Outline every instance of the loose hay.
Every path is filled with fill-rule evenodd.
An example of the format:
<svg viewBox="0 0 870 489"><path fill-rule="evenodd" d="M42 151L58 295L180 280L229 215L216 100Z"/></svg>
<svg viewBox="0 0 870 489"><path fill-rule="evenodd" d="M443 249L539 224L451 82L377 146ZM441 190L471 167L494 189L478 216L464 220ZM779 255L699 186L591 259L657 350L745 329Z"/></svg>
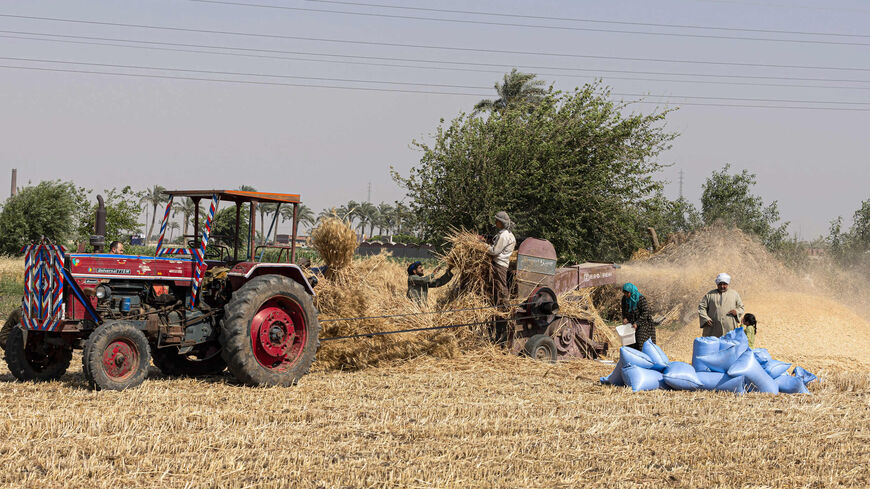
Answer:
<svg viewBox="0 0 870 489"><path fill-rule="evenodd" d="M388 256L383 254L356 260L351 259L357 242L351 247L347 238L352 232L347 224L337 219L329 219L313 232L312 236L318 236L315 245L328 265L331 272L317 286L316 304L321 321L323 338L430 327L451 324L477 323L486 321L493 311L486 310L469 310L456 313L434 313L443 310L472 309L486 306L482 295L473 291L483 291L485 277L473 252L480 246L472 245L464 234L444 261L457 272L446 293L444 288L430 290L429 304L420 305L407 298L407 274L405 266L389 260ZM385 362L408 359L423 355L447 358L455 356L461 348L482 345L481 328L462 328L322 342L314 369L356 369L379 365ZM473 292L467 292L455 285L463 280ZM366 317L362 320L330 321L334 319ZM400 317L374 317L396 315L405 315ZM332 245L339 247L338 251L331 249ZM426 314L407 316L416 313Z"/></svg>
<svg viewBox="0 0 870 489"><path fill-rule="evenodd" d="M867 487L870 483L870 410L867 405L868 375L852 373L811 386L813 396L734 395L714 392L655 392L632 394L630 389L601 387L594 381L613 367L582 361L550 365L488 351L449 359L420 358L395 366L358 371L311 373L292 388L252 388L235 385L227 376L202 381L162 378L158 373L137 389L121 392L87 391L76 357L71 372L57 383L14 383L3 365L0 369L0 446L0 486L26 489L50 487L139 488L242 488L395 487L399 488L520 487L549 488L606 487L724 487Z"/></svg>

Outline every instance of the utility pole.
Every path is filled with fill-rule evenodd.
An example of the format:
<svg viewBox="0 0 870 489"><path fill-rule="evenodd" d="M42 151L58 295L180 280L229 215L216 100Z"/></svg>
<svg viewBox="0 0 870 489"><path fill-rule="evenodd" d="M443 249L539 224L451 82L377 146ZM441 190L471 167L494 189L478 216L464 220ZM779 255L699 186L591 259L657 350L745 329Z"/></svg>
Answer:
<svg viewBox="0 0 870 489"><path fill-rule="evenodd" d="M11 186L10 197L12 197L16 195L17 189L17 169L13 168L11 174Z"/></svg>
<svg viewBox="0 0 870 489"><path fill-rule="evenodd" d="M684 175L684 171L680 168L679 175L679 198L682 200L684 196L683 191Z"/></svg>

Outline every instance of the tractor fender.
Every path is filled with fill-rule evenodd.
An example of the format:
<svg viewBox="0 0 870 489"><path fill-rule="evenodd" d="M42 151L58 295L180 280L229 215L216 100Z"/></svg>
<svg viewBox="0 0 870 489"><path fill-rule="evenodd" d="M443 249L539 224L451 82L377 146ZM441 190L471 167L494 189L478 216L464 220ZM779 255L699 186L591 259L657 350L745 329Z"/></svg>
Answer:
<svg viewBox="0 0 870 489"><path fill-rule="evenodd" d="M259 263L243 262L234 266L227 275L234 290L238 289L253 278L264 275L279 275L287 277L297 282L312 296L316 295L313 288L300 267L294 264L276 263Z"/></svg>

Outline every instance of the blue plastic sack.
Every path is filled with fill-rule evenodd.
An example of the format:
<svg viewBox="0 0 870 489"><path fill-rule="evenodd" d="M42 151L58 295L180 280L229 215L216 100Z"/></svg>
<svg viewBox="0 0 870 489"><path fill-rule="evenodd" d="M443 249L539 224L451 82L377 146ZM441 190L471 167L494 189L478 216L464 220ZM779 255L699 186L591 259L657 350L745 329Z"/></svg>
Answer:
<svg viewBox="0 0 870 489"><path fill-rule="evenodd" d="M708 390L714 390L719 383L723 381L723 378L730 378L723 372L696 372L697 377L701 383L701 389Z"/></svg>
<svg viewBox="0 0 870 489"><path fill-rule="evenodd" d="M738 351L739 345L732 345L727 348L723 349L711 354L699 356L698 359L712 371L727 372L730 366L739 358Z"/></svg>
<svg viewBox="0 0 870 489"><path fill-rule="evenodd" d="M677 390L686 390L693 391L702 387L703 385L696 372L693 366L683 362L676 361L671 363L663 370L663 381L670 387Z"/></svg>
<svg viewBox="0 0 870 489"><path fill-rule="evenodd" d="M645 353L630 347L620 347L620 361L622 361L624 366L636 366L648 369L653 368L654 362Z"/></svg>
<svg viewBox="0 0 870 489"><path fill-rule="evenodd" d="M692 364L697 372L708 372L712 370L709 367L701 361L698 357L718 352L720 343L719 339L715 337L699 337L694 340L693 349Z"/></svg>
<svg viewBox="0 0 870 489"><path fill-rule="evenodd" d="M626 365L623 369L622 374L626 385L630 386L634 392L654 390L665 388L666 384L664 384L662 373L656 370L629 365Z"/></svg>
<svg viewBox="0 0 870 489"><path fill-rule="evenodd" d="M720 338L720 350L728 347L725 345L737 345L737 355L738 357L744 353L749 347L748 338L743 327L741 326L727 333Z"/></svg>
<svg viewBox="0 0 870 489"><path fill-rule="evenodd" d="M805 385L817 379L817 376L809 372L803 368L799 366L795 366L793 372L796 377L802 380Z"/></svg>
<svg viewBox="0 0 870 489"><path fill-rule="evenodd" d="M809 391L800 378L784 373L776 378L775 380L781 393L795 394L796 393L805 394L809 393Z"/></svg>
<svg viewBox="0 0 870 489"><path fill-rule="evenodd" d="M722 380L712 389L718 391L733 392L739 394L744 394L746 391L746 382L744 376L731 377L727 375L723 375Z"/></svg>
<svg viewBox="0 0 870 489"><path fill-rule="evenodd" d="M611 374L609 376L600 378L600 383L616 386L625 386L622 374L622 369L624 365L621 357Z"/></svg>
<svg viewBox="0 0 870 489"><path fill-rule="evenodd" d="M784 373L788 371L792 364L773 359L772 359L763 366L763 367L768 373L771 377L775 379Z"/></svg>
<svg viewBox="0 0 870 489"><path fill-rule="evenodd" d="M669 359L662 349L651 340L653 339L647 339L642 346L642 351L650 358L653 363L653 369L662 371L668 367L669 363Z"/></svg>
<svg viewBox="0 0 870 489"><path fill-rule="evenodd" d="M761 348L756 348L752 350L760 364L763 366L772 359L772 357L767 349Z"/></svg>
<svg viewBox="0 0 870 489"><path fill-rule="evenodd" d="M748 391L757 391L767 393L777 394L779 391L778 385L764 369L757 360L753 352L748 350L727 369L727 375L734 377L744 375Z"/></svg>

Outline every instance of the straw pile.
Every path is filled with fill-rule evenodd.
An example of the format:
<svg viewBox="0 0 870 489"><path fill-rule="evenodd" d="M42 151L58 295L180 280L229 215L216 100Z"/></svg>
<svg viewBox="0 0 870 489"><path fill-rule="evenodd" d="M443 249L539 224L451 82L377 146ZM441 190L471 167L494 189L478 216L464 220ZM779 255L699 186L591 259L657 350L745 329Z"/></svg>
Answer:
<svg viewBox="0 0 870 489"><path fill-rule="evenodd" d="M120 393L87 391L76 357L73 370L58 383L14 383L0 365L0 408L5 413L0 424L0 486L30 489L49 487L140 488L173 487L199 488L438 487L651 487L867 487L870 483L870 410L866 409L870 379L866 372L824 376L825 382L811 384L812 396L733 395L713 392L655 392L633 394L627 389L602 388L595 380L612 368L593 362L573 362L550 365L519 357L485 353L449 359L419 358L401 365L350 372L312 372L293 388L250 388L237 386L226 376L203 381L152 377L137 389Z"/></svg>
<svg viewBox="0 0 870 489"><path fill-rule="evenodd" d="M356 242L348 239L354 233L345 222L338 219L328 219L312 233L312 237L330 272L317 286L316 304L322 328L322 338L421 328L450 324L461 324L485 321L492 312L487 310L465 311L458 313L433 313L442 310L467 309L486 305L483 296L474 292L466 292L456 284L463 280L471 290L484 290L484 285L471 250L474 246L464 236L448 255L447 266L452 266L458 275L448 284L449 293L443 288L430 290L429 304L420 305L407 298L407 273L404 265L391 261L386 254L352 260ZM462 347L482 345L482 327L471 330L463 328L322 342L314 369L356 369L374 366L394 360L404 360L424 355L449 358L455 356ZM331 321L335 319L366 317L367 319L347 321ZM428 314L407 316L415 313ZM403 315L399 317L379 317Z"/></svg>
<svg viewBox="0 0 870 489"><path fill-rule="evenodd" d="M439 257L444 264L454 270L455 277L444 300L446 302L457 299L463 295L472 295L480 297L487 297L489 292L489 276L491 260L487 253L488 245L475 233L462 229L452 231L446 238L449 244L447 253Z"/></svg>

